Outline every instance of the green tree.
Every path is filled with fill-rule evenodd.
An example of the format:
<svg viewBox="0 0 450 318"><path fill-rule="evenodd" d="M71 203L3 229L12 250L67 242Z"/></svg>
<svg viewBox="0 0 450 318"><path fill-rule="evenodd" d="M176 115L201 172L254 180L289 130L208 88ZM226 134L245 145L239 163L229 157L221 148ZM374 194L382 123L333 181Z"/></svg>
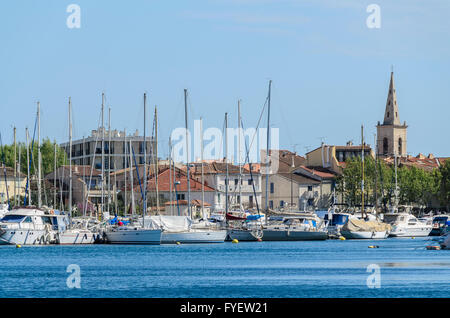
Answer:
<svg viewBox="0 0 450 318"><path fill-rule="evenodd" d="M444 164L440 166L439 171L440 178L439 182L438 191L438 197L441 203L441 205L446 207L447 211L450 211L450 159L447 159Z"/></svg>

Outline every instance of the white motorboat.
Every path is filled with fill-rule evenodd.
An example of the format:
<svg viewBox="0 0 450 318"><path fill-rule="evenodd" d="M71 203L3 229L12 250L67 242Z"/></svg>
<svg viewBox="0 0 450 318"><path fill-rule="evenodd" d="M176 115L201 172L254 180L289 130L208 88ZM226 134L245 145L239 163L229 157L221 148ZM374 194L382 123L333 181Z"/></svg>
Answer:
<svg viewBox="0 0 450 318"><path fill-rule="evenodd" d="M262 241L297 241L320 240L326 240L328 237L326 223L314 214L310 213L299 213L295 216L294 213L287 216L270 217L269 223L263 225L263 230Z"/></svg>
<svg viewBox="0 0 450 318"><path fill-rule="evenodd" d="M56 237L59 231L65 231L65 215L56 215L49 212L47 214L44 210L33 207L17 207L6 213L0 221L0 244L31 245L57 243L57 239Z"/></svg>
<svg viewBox="0 0 450 318"><path fill-rule="evenodd" d="M407 213L388 213L384 215L384 222L391 225L391 230L389 235L395 237L421 237L428 236L432 229L432 221L423 222L418 220L416 217L411 214Z"/></svg>

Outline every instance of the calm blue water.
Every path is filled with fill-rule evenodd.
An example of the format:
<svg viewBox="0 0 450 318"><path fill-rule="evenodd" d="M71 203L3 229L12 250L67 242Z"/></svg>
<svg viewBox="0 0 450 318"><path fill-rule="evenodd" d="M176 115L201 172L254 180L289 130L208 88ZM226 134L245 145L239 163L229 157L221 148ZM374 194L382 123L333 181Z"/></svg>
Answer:
<svg viewBox="0 0 450 318"><path fill-rule="evenodd" d="M125 246L109 245L21 247L0 246L0 297L199 297L380 297L450 297L450 251L432 251L424 248L432 243L429 238L403 239L392 239L373 241L362 240L303 242L249 242L200 245ZM69 275L66 271L69 264L79 264L81 272L81 289L68 289L66 282ZM368 264L377 264L380 268L381 288L367 288L366 281L370 273L366 271ZM370 249L368 245L378 245L379 249Z"/></svg>

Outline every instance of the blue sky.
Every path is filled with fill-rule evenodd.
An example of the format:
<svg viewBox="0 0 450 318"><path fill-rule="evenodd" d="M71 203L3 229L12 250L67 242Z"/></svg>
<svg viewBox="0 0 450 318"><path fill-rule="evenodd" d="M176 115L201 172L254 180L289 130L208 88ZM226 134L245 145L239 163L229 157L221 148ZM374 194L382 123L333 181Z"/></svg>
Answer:
<svg viewBox="0 0 450 318"><path fill-rule="evenodd" d="M112 128L142 131L143 119L142 95L146 91L148 95L149 115L157 104L159 109L160 154L166 156L169 133L175 128L184 126L183 88L189 89L190 125L202 115L205 127L223 127L224 112L230 113L230 124L236 126L237 100L241 98L244 126L255 127L267 93L268 79L273 80L271 126L280 128L280 147L303 153L319 146L321 142L343 145L350 140L359 144L361 123L366 127L367 141L372 145L377 122L383 120L391 67L394 65L400 120L408 123L408 152L450 156L449 122L450 116L450 2L445 0L352 1L294 0L136 1L44 1L4 1L0 2L0 37L1 41L0 104L2 112L0 127L4 144L12 142L12 126L17 126L19 140L24 140L25 127L33 128L37 101L42 103L42 135L63 143L68 138L67 111L68 96L72 97L74 138L81 138L97 128L101 101L101 92L105 92L108 106L112 108ZM81 29L70 29L66 26L67 6L73 2L81 7ZM377 3L381 9L381 29L369 29L366 24L368 4Z"/></svg>

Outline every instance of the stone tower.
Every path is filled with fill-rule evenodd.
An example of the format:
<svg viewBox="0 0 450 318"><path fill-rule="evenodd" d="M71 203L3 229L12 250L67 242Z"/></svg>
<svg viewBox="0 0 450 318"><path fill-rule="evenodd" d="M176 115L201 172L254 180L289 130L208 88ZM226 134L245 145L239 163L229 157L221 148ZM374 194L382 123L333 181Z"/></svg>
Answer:
<svg viewBox="0 0 450 318"><path fill-rule="evenodd" d="M386 104L383 125L378 122L377 129L377 154L380 156L392 156L395 154L402 157L407 156L407 126L405 121L402 126L400 122L394 79L393 72L391 72L391 77L390 79L389 90Z"/></svg>

